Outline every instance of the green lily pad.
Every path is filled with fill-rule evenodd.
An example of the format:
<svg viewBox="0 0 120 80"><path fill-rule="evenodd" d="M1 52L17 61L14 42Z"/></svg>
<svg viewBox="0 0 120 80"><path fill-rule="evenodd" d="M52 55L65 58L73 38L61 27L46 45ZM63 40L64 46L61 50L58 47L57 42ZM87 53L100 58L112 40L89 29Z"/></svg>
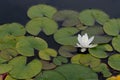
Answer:
<svg viewBox="0 0 120 80"><path fill-rule="evenodd" d="M0 57L0 64L7 62L7 60L5 60L5 59Z"/></svg>
<svg viewBox="0 0 120 80"><path fill-rule="evenodd" d="M39 53L39 57L44 60L51 60L51 57L56 57L57 55L57 54L56 50L48 48L47 48L43 50L40 50Z"/></svg>
<svg viewBox="0 0 120 80"><path fill-rule="evenodd" d="M57 65L62 65L62 63L67 63L68 61L68 59L62 56L58 56L53 59L53 63Z"/></svg>
<svg viewBox="0 0 120 80"><path fill-rule="evenodd" d="M98 80L98 78L97 74L93 72L90 68L83 66L79 64L65 64L67 65L63 65L61 66L56 68L55 70L62 74L66 79L67 80ZM90 73L89 75L87 74Z"/></svg>
<svg viewBox="0 0 120 80"><path fill-rule="evenodd" d="M100 10L94 9L86 9L88 10L83 10L81 13L80 11L79 18L81 22L82 23L88 26L93 26L95 23L95 21L102 25L107 21L109 20L109 16L104 12Z"/></svg>
<svg viewBox="0 0 120 80"><path fill-rule="evenodd" d="M79 24L80 22L78 16L79 18L79 13L75 11L71 10L62 10L60 11L59 11L53 16L54 20L59 21L63 21L62 26L73 26Z"/></svg>
<svg viewBox="0 0 120 80"><path fill-rule="evenodd" d="M103 63L102 63L96 67L91 68L96 72L101 72L102 73L104 77L110 77L112 74L109 70L107 65Z"/></svg>
<svg viewBox="0 0 120 80"><path fill-rule="evenodd" d="M110 56L108 60L108 62L109 66L116 70L120 70L120 62L119 64L120 60L120 54L115 54L111 56Z"/></svg>
<svg viewBox="0 0 120 80"><path fill-rule="evenodd" d="M18 56L20 57L17 57L13 59L8 63L11 65L13 65L13 67L11 71L9 73L13 78L20 79L29 79L35 76L41 71L42 65L42 64L39 60L35 59L31 61L31 62L27 64L26 61L27 63L27 58L22 56Z"/></svg>
<svg viewBox="0 0 120 80"><path fill-rule="evenodd" d="M66 45L67 46L61 46L58 51L61 56L66 57L72 57L74 55L71 53L76 52L77 52L77 50L74 46L70 46Z"/></svg>
<svg viewBox="0 0 120 80"><path fill-rule="evenodd" d="M25 35L26 32L24 26L18 23L12 23L10 24L6 24L0 25L0 38L4 38L2 37L12 35L15 36L21 36Z"/></svg>
<svg viewBox="0 0 120 80"><path fill-rule="evenodd" d="M34 49L39 50L37 51L41 50L46 49L48 46L45 40L42 39L37 37L27 37L22 39L16 44L16 48L19 54L26 56L34 56Z"/></svg>
<svg viewBox="0 0 120 80"><path fill-rule="evenodd" d="M71 27L65 27L67 28L62 28L57 31L54 35L54 38L56 42L62 45L74 45L75 46L77 42L77 36L74 36L75 34L79 32L79 30L75 28Z"/></svg>
<svg viewBox="0 0 120 80"><path fill-rule="evenodd" d="M110 50L106 48L106 45L112 48L110 45L106 44L102 45L98 45L97 47L89 49L89 53L94 56L98 58L104 58L108 57L108 55L106 51L110 51Z"/></svg>
<svg viewBox="0 0 120 80"><path fill-rule="evenodd" d="M31 20L26 24L26 28L27 32L33 35L38 35L41 30L47 35L50 35L56 32L58 27L58 25L54 20L44 17L40 18L35 18Z"/></svg>
<svg viewBox="0 0 120 80"><path fill-rule="evenodd" d="M86 33L90 36L95 36L94 39L93 43L98 44L107 43L111 41L112 39L113 38L107 35L105 35L103 28L100 26L92 26L85 29L85 30L81 32L82 35Z"/></svg>
<svg viewBox="0 0 120 80"><path fill-rule="evenodd" d="M47 70L53 69L56 68L56 65L52 63L48 62L50 61L41 60L43 67L42 65L42 69Z"/></svg>
<svg viewBox="0 0 120 80"><path fill-rule="evenodd" d="M53 70L48 70L50 71L45 71L41 74L40 74L33 80L66 80L65 77L58 72Z"/></svg>
<svg viewBox="0 0 120 80"><path fill-rule="evenodd" d="M113 38L112 43L113 46L116 51L120 52L120 35L118 35L118 36Z"/></svg>
<svg viewBox="0 0 120 80"><path fill-rule="evenodd" d="M5 79L6 80L18 80L14 78L13 78L9 75L7 75Z"/></svg>
<svg viewBox="0 0 120 80"><path fill-rule="evenodd" d="M86 66L94 67L99 65L100 63L100 59L94 57L89 54L78 54L76 55L71 58L71 62L73 63L82 64Z"/></svg>
<svg viewBox="0 0 120 80"><path fill-rule="evenodd" d="M51 6L43 4L38 4L40 5L36 5L29 8L27 14L29 18L43 17L46 16L44 17L52 18L53 16L57 11L57 9Z"/></svg>
<svg viewBox="0 0 120 80"><path fill-rule="evenodd" d="M112 19L110 20L103 25L103 28L105 32L109 35L113 36L117 36L119 34L120 30L120 19Z"/></svg>
<svg viewBox="0 0 120 80"><path fill-rule="evenodd" d="M13 68L12 65L8 64L0 64L0 74L3 74L8 72Z"/></svg>

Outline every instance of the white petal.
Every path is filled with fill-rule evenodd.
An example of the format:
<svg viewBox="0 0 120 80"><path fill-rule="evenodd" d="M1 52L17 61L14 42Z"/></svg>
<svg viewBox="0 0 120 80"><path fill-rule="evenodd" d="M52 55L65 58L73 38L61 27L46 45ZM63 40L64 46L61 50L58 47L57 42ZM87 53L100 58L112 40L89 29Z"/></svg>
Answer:
<svg viewBox="0 0 120 80"><path fill-rule="evenodd" d="M76 43L77 47L83 47L81 45L77 43L77 45Z"/></svg>
<svg viewBox="0 0 120 80"><path fill-rule="evenodd" d="M82 38L80 34L78 34L78 41L79 43L82 42Z"/></svg>
<svg viewBox="0 0 120 80"><path fill-rule="evenodd" d="M86 50L86 48L82 48L81 51L81 52L85 52Z"/></svg>
<svg viewBox="0 0 120 80"><path fill-rule="evenodd" d="M88 41L88 45L94 40L94 36L92 36Z"/></svg>
<svg viewBox="0 0 120 80"><path fill-rule="evenodd" d="M86 32L85 35L82 36L82 41L83 43L87 43L88 41L88 36Z"/></svg>
<svg viewBox="0 0 120 80"><path fill-rule="evenodd" d="M91 44L87 47L90 48L92 48L97 46L97 44Z"/></svg>

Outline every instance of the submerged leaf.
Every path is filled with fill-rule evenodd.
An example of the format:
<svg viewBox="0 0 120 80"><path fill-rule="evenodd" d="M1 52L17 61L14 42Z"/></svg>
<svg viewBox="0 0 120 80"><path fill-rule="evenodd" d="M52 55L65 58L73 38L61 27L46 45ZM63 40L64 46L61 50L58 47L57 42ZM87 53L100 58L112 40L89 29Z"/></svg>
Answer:
<svg viewBox="0 0 120 80"><path fill-rule="evenodd" d="M29 17L30 18L42 17L46 16L44 17L52 18L55 13L57 12L56 8L53 7L48 5L42 4L38 4L40 5L36 5L29 8L27 14Z"/></svg>
<svg viewBox="0 0 120 80"><path fill-rule="evenodd" d="M44 17L40 18L35 18L31 20L26 24L26 28L27 32L33 35L38 35L41 30L47 35L50 35L56 32L58 27L58 25L54 20Z"/></svg>
<svg viewBox="0 0 120 80"><path fill-rule="evenodd" d="M63 26L73 26L79 24L80 22L78 16L79 18L79 13L75 11L71 10L63 10L59 11L55 14L53 18L55 19L53 20L59 21L63 21L62 27Z"/></svg>
<svg viewBox="0 0 120 80"><path fill-rule="evenodd" d="M35 76L41 71L42 65L42 64L39 60L35 59L30 62L31 63L26 64L27 60L27 58L22 56L18 56L20 57L17 57L13 59L8 63L11 65L13 65L13 67L11 71L9 73L13 78L20 79L29 79Z"/></svg>
<svg viewBox="0 0 120 80"><path fill-rule="evenodd" d="M61 56L66 57L72 57L74 55L72 53L77 51L77 49L73 46L69 46L65 45L67 46L61 46L58 51Z"/></svg>
<svg viewBox="0 0 120 80"><path fill-rule="evenodd" d="M71 45L75 46L77 42L77 36L74 36L75 34L79 32L79 30L75 28L71 27L65 27L67 28L62 28L55 33L54 36L55 41L60 44L65 45Z"/></svg>

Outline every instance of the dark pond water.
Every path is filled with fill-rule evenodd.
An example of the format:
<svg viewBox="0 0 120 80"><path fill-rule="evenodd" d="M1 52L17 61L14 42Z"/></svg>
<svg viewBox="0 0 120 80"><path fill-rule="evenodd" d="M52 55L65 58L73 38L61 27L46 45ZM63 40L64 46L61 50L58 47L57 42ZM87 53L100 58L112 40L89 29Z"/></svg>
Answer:
<svg viewBox="0 0 120 80"><path fill-rule="evenodd" d="M77 10L75 11L80 11L84 9L93 8L100 9L106 12L107 13L112 17L110 18L119 18L120 16L120 9L119 11L120 5L120 0L0 0L0 24L6 23L17 22L21 23L21 24L25 25L26 23L29 19L26 14L27 11L29 7L33 5L40 4L42 3L51 5L55 7L59 10L68 9ZM50 37L47 41L51 43L51 44L50 47L56 48L57 45L52 42L51 42L51 38ZM103 78L99 80L104 80Z"/></svg>

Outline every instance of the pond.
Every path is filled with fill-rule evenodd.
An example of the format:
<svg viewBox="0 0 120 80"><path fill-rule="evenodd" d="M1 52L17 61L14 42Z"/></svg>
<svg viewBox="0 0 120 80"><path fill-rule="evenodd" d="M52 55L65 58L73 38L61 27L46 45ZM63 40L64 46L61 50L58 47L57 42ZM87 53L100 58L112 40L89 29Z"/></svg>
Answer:
<svg viewBox="0 0 120 80"><path fill-rule="evenodd" d="M1 63L0 61L0 65L5 67L6 68L0 67L0 70L4 69L3 72L6 72L5 75L7 74L7 79L4 80L8 80L12 79L11 76L16 79L14 80L24 79L22 80L31 79L31 75L34 80L49 80L45 77L49 77L50 80L60 79L61 80L78 80L97 80L96 75L98 75L99 80L105 80L111 76L115 76L120 77L118 76L120 68L119 66L120 64L116 62L120 61L120 54L119 56L120 50L119 42L120 40L120 27L115 28L111 28L112 23L114 27L119 26L120 26L120 20L118 19L120 16L120 12L118 9L120 6L120 0L28 0L30 1L24 0L0 0L0 22L1 26L0 27L4 27L4 26L8 27L12 26L15 28L8 28L12 31L5 32L4 35L1 31L0 40L1 42L5 40L6 42L11 41L9 44L13 43L12 47L12 49L14 45L19 45L16 47L19 54L17 54L13 51L12 57L7 55L7 60L11 60L9 61ZM39 18L33 19L34 15L32 16L32 12L28 13L27 12L29 8L33 6L39 4L44 4L49 5L55 8L59 11L62 11L58 13L57 13L52 17L55 21L50 20L45 17L50 17L45 15L44 18ZM83 47L77 45L77 47L74 45L73 47L74 42L76 44L77 36L74 36L80 34L80 38L86 35L90 38L96 37L92 44L98 44L99 46L89 49L90 47L83 46ZM64 24L63 25L62 19L60 22L59 19L59 14L66 14L67 18L63 19L73 19L77 21L77 20L68 16L73 15L71 16L76 15L74 16L75 18L81 10L82 11L84 12L80 14L80 22L84 24L79 24L79 22L73 25L71 23L75 21L70 20ZM95 13L91 15L94 16L99 13L105 16L104 20L103 21L109 22L105 24L101 20L101 18L96 18L93 20L93 17L92 19L88 16L89 19L88 23L83 20L84 16L85 16L89 14L89 12ZM0 57L1 59L1 56L6 58L6 54L5 50L10 53L11 51L11 45L10 48L6 50L6 46L3 50L4 45L3 47L0 42L0 51L1 49ZM43 32L40 32L39 28L33 29L35 28L31 28L31 25L36 27L36 23L38 25L46 26L45 30L42 26ZM21 76L17 76L20 74L14 74L20 72L18 68L22 70L22 69L26 70L21 73ZM24 25L27 29L26 35L24 31L22 27L23 27ZM37 71L41 71L42 68L43 70L43 74L38 74ZM15 36L6 37L5 33L6 34L14 35ZM29 70L30 66L33 67L33 73ZM16 38L15 35L23 34L22 35L22 36ZM51 9L50 14L53 12L54 14L54 10L50 8L47 9ZM13 69L11 69L14 64L15 66L13 67L19 67L12 70ZM82 71L82 74L80 78L78 78L78 74L81 74ZM65 37L71 37L71 36L75 38L70 38L66 39ZM53 78L49 76L57 76L57 78ZM24 37L24 35L27 36L35 36L33 37ZM43 68L42 67L40 62L43 64L45 64ZM108 19L108 15L109 15L111 20L106 20ZM21 32L17 33L17 31L19 28ZM57 31L57 27L62 30ZM25 66L26 63L30 63L29 65ZM63 28L63 26L66 26L67 24L67 28ZM77 44L78 42L82 44L79 39L78 40ZM60 39L61 35L64 40ZM5 23L13 23L9 25ZM4 71L7 67L8 71ZM30 73L30 76L29 74L28 76L26 72ZM103 31L102 25L103 26L105 26ZM21 65L17 64L21 60L20 64ZM94 21L95 19L97 21L94 23ZM34 22L38 20L38 23ZM46 28L48 26L50 26L50 28ZM14 42L15 39L18 42ZM40 48L39 45L43 45ZM4 54L5 52L5 55L1 55L2 53ZM36 59L42 60L40 61L36 60ZM69 64L71 63L75 64L73 65ZM115 80L113 79L107 79L110 80ZM97 25L93 26L92 24ZM95 27L100 26L99 28ZM110 26L111 27L106 27L106 26ZM34 66L34 65L38 65L39 66ZM112 19L112 18L116 18L116 19ZM69 26L73 26L72 28ZM72 40L74 41L70 41L70 39ZM59 74L64 74L64 77L63 75ZM112 31L113 29L113 32L109 32ZM92 42L92 38L91 41L89 42ZM86 78L82 78L85 77L86 75ZM107 13L107 18L106 16ZM39 23L42 22L41 24ZM19 24L16 23L21 23ZM1 24L6 24L4 25ZM64 34L61 33L66 33ZM63 35L68 35L66 36ZM97 40L96 38L97 35ZM98 54L95 53L97 52ZM104 53L102 54L99 53ZM77 62L75 61L78 60ZM5 66L10 66L8 67ZM40 67L39 69L37 68ZM1 71L0 74L2 73ZM85 74L90 74L88 75Z"/></svg>

